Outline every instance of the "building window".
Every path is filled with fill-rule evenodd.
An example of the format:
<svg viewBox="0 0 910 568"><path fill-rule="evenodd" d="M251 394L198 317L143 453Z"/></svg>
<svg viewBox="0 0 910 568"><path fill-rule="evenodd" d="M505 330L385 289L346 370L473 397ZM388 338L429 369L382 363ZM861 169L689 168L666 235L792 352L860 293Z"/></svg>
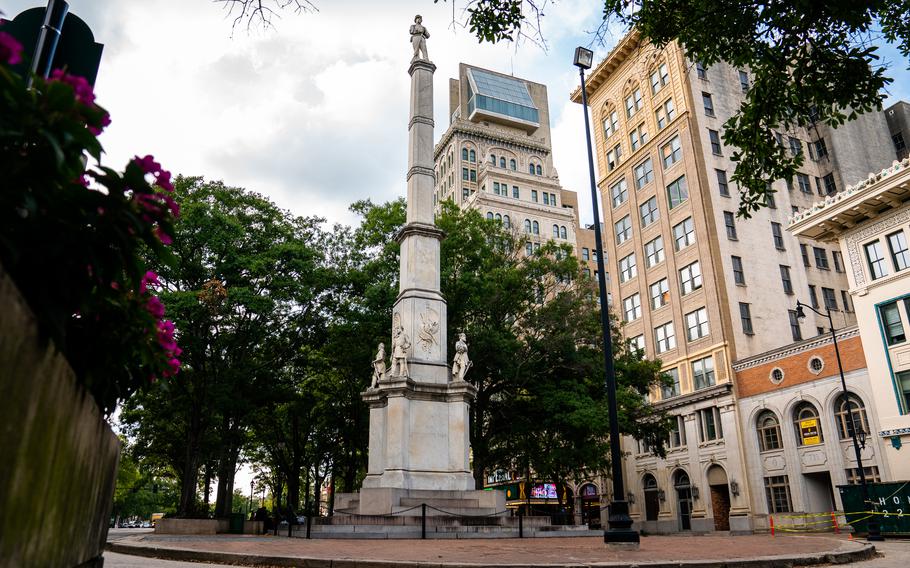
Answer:
<svg viewBox="0 0 910 568"><path fill-rule="evenodd" d="M645 244L646 263L649 268L654 266L663 261L665 257L663 242L662 237L660 236Z"/></svg>
<svg viewBox="0 0 910 568"><path fill-rule="evenodd" d="M735 222L735 217L733 213L728 211L723 212L727 236L729 240L737 240L737 232Z"/></svg>
<svg viewBox="0 0 910 568"><path fill-rule="evenodd" d="M838 429L839 439L851 439L855 425L858 433L862 432L868 434L871 432L868 426L868 421L864 405L861 399L853 393L847 393L839 396L835 402L835 419Z"/></svg>
<svg viewBox="0 0 910 568"><path fill-rule="evenodd" d="M693 244L695 240L694 224L691 216L673 227L673 230L675 242L675 249L678 251Z"/></svg>
<svg viewBox="0 0 910 568"><path fill-rule="evenodd" d="M700 62L696 62L696 66L697 76L700 79L707 80L707 76L706 69L703 63L699 61Z"/></svg>
<svg viewBox="0 0 910 568"><path fill-rule="evenodd" d="M463 167L465 168L462 168L462 177L463 181L468 181L469 179L469 170L467 167Z"/></svg>
<svg viewBox="0 0 910 568"><path fill-rule="evenodd" d="M676 348L676 342L673 324L672 321L655 328L655 334L656 352L659 354Z"/></svg>
<svg viewBox="0 0 910 568"><path fill-rule="evenodd" d="M702 287L702 275L700 269L700 263L697 261L679 270L682 294L685 295L694 291Z"/></svg>
<svg viewBox="0 0 910 568"><path fill-rule="evenodd" d="M467 148L462 148L462 160L467 161L469 157L469 153Z"/></svg>
<svg viewBox="0 0 910 568"><path fill-rule="evenodd" d="M784 242L782 234L781 224L776 222L771 222L772 233L774 245L776 249L781 250L785 250Z"/></svg>
<svg viewBox="0 0 910 568"><path fill-rule="evenodd" d="M735 284L740 285L746 285L744 274L744 269L743 267L742 258L738 256L731 256L731 260L734 279Z"/></svg>
<svg viewBox="0 0 910 568"><path fill-rule="evenodd" d="M905 342L906 336L902 322L897 302L894 301L889 303L881 305L879 308L880 317L884 331L886 341L889 346Z"/></svg>
<svg viewBox="0 0 910 568"><path fill-rule="evenodd" d="M832 251L832 255L834 267L836 272L841 273L845 272L843 261L843 257L839 251Z"/></svg>
<svg viewBox="0 0 910 568"><path fill-rule="evenodd" d="M678 448L686 446L685 420L683 416L678 415L671 418L671 423L670 430L668 434L667 444L669 448Z"/></svg>
<svg viewBox="0 0 910 568"><path fill-rule="evenodd" d="M792 511L792 505L789 484L787 475L775 476L765 477L765 484L768 509L769 513L786 513Z"/></svg>
<svg viewBox="0 0 910 568"><path fill-rule="evenodd" d="M534 164L529 164L529 173L534 176L535 170Z"/></svg>
<svg viewBox="0 0 910 568"><path fill-rule="evenodd" d="M550 194L546 192L544 192L543 195L543 204L546 205L550 205Z"/></svg>
<svg viewBox="0 0 910 568"><path fill-rule="evenodd" d="M809 289L810 303L813 308L819 308L819 303L817 298L816 285L809 285L808 288Z"/></svg>
<svg viewBox="0 0 910 568"><path fill-rule="evenodd" d="M706 308L701 308L685 315L687 330L687 335L688 341L693 341L707 336L709 332L709 328Z"/></svg>
<svg viewBox="0 0 910 568"><path fill-rule="evenodd" d="M800 249L803 263L805 267L811 267L811 265L808 253L808 246L805 244L800 244Z"/></svg>
<svg viewBox="0 0 910 568"><path fill-rule="evenodd" d="M802 336L801 332L800 323L795 310L788 310L789 322L793 341L798 341L802 340Z"/></svg>
<svg viewBox="0 0 910 568"><path fill-rule="evenodd" d="M559 238L559 227L557 224L553 224L555 225L552 225L552 230L553 238L555 239Z"/></svg>
<svg viewBox="0 0 910 568"><path fill-rule="evenodd" d="M810 181L808 176L801 173L796 173L799 188L801 192L807 194L811 194L812 192Z"/></svg>
<svg viewBox="0 0 910 568"><path fill-rule="evenodd" d="M560 238L563 239L567 239L567 231L565 226L560 226Z"/></svg>
<svg viewBox="0 0 910 568"><path fill-rule="evenodd" d="M632 234L631 220L628 214L615 223L615 232L617 245L621 244L631 238Z"/></svg>
<svg viewBox="0 0 910 568"><path fill-rule="evenodd" d="M583 246L582 251L582 258L585 262L590 260L590 252L588 248Z"/></svg>
<svg viewBox="0 0 910 568"><path fill-rule="evenodd" d="M639 147L647 142L648 135L643 123L629 133L631 150L634 153Z"/></svg>
<svg viewBox="0 0 910 568"><path fill-rule="evenodd" d="M685 176L683 175L678 178L668 185L666 189L669 203L670 210L688 199L688 191Z"/></svg>
<svg viewBox="0 0 910 568"><path fill-rule="evenodd" d="M652 197L640 206L640 210L642 227L646 227L659 219L659 212L656 197Z"/></svg>
<svg viewBox="0 0 910 568"><path fill-rule="evenodd" d="M843 307L844 312L852 312L851 305L849 301L849 295L847 291L841 290L841 296Z"/></svg>
<svg viewBox="0 0 910 568"><path fill-rule="evenodd" d="M766 410L759 415L757 422L757 427L760 449L762 452L782 449L782 440L779 420L772 411Z"/></svg>
<svg viewBox="0 0 910 568"><path fill-rule="evenodd" d="M824 270L829 270L828 258L827 257L827 252L825 249L817 247L813 247L813 251L816 265L817 268Z"/></svg>
<svg viewBox="0 0 910 568"><path fill-rule="evenodd" d="M533 244L530 242L526 242L525 245L525 252L526 256L531 256L533 253Z"/></svg>
<svg viewBox="0 0 910 568"><path fill-rule="evenodd" d="M713 360L714 359L710 356L692 362L693 382L695 390L703 389L715 385L715 378Z"/></svg>
<svg viewBox="0 0 910 568"><path fill-rule="evenodd" d="M820 160L828 155L826 144L823 138L821 138L814 143L815 153L816 160Z"/></svg>
<svg viewBox="0 0 910 568"><path fill-rule="evenodd" d="M795 157L802 154L802 144L800 140L796 138L792 137L788 137L789 144L790 150L791 155Z"/></svg>
<svg viewBox="0 0 910 568"><path fill-rule="evenodd" d="M620 270L620 282L623 283L628 281L637 276L637 265L634 253L621 259L619 264Z"/></svg>
<svg viewBox="0 0 910 568"><path fill-rule="evenodd" d="M490 160L491 164L495 167L497 163L497 160L495 154L491 154L490 156Z"/></svg>
<svg viewBox="0 0 910 568"><path fill-rule="evenodd" d="M539 202L538 201L538 191L536 190L531 190L531 201L535 203Z"/></svg>
<svg viewBox="0 0 910 568"><path fill-rule="evenodd" d="M486 216L487 220L493 220L494 218L494 216L492 212L488 212Z"/></svg>
<svg viewBox="0 0 910 568"><path fill-rule="evenodd" d="M864 477L868 483L877 483L881 482L879 470L877 466L867 466L863 468ZM860 484L862 478L860 477L859 468L849 468L845 470L847 484L852 485L856 485Z"/></svg>
<svg viewBox="0 0 910 568"><path fill-rule="evenodd" d="M517 170L517 164L515 159L510 159L510 163L509 161L511 171L512 170L515 171Z"/></svg>
<svg viewBox="0 0 910 568"><path fill-rule="evenodd" d="M508 229L511 228L510 219L509 215L504 215L503 218L503 224L504 228Z"/></svg>
<svg viewBox="0 0 910 568"><path fill-rule="evenodd" d="M833 173L828 173L830 174L825 175L823 179L825 190L826 195L830 195L836 193L837 189Z"/></svg>
<svg viewBox="0 0 910 568"><path fill-rule="evenodd" d="M536 175L541 176L542 174L542 167L539 163L537 166L536 164Z"/></svg>
<svg viewBox="0 0 910 568"><path fill-rule="evenodd" d="M726 170L715 169L720 195L726 197L730 196L727 177Z"/></svg>
<svg viewBox="0 0 910 568"><path fill-rule="evenodd" d="M636 189L640 189L652 181L654 177L652 159L649 157L635 167L634 172L636 180Z"/></svg>
<svg viewBox="0 0 910 568"><path fill-rule="evenodd" d="M613 170L618 164L622 157L622 153L620 144L616 144L614 148L607 153L608 170Z"/></svg>
<svg viewBox="0 0 910 568"><path fill-rule="evenodd" d="M702 92L703 103L706 116L713 117L715 116L713 102L712 97L710 93Z"/></svg>
<svg viewBox="0 0 910 568"><path fill-rule="evenodd" d="M475 183L477 182L477 172L475 169L471 169L470 172L470 182Z"/></svg>
<svg viewBox="0 0 910 568"><path fill-rule="evenodd" d="M705 442L722 439L723 435L719 410L717 407L711 407L697 411L700 430L700 438L701 442Z"/></svg>
<svg viewBox="0 0 910 568"><path fill-rule="evenodd" d="M834 311L838 310L835 292L833 289L829 288L821 287L822 295L825 307L830 310Z"/></svg>
<svg viewBox="0 0 910 568"><path fill-rule="evenodd" d="M666 63L662 63L651 73L650 77L652 94L658 93L669 81L668 69Z"/></svg>
<svg viewBox="0 0 910 568"><path fill-rule="evenodd" d="M910 263L910 256L904 231L900 230L887 236L887 239L895 270L900 271L906 269Z"/></svg>
<svg viewBox="0 0 910 568"><path fill-rule="evenodd" d="M533 221L532 225L533 227L533 234L538 235L540 234L539 225L538 221Z"/></svg>
<svg viewBox="0 0 910 568"><path fill-rule="evenodd" d="M819 443L824 439L818 412L814 406L808 402L801 402L794 408L793 419L796 437L798 445L803 446L807 437L817 438ZM807 432L803 431L803 424L809 422L806 424ZM809 435L804 437L804 433ZM811 425L814 420L814 426Z"/></svg>
<svg viewBox="0 0 910 568"><path fill-rule="evenodd" d="M556 194L552 193L550 195L550 203L552 206L556 206L557 204L557 199Z"/></svg>
<svg viewBox="0 0 910 568"><path fill-rule="evenodd" d="M722 148L718 131L710 129L708 131L712 152L716 155L722 155Z"/></svg>
<svg viewBox="0 0 910 568"><path fill-rule="evenodd" d="M880 241L876 240L864 246L872 281L886 276L888 273Z"/></svg>
<svg viewBox="0 0 910 568"><path fill-rule="evenodd" d="M779 265L779 269L783 288L785 294L791 295L794 293L790 271L790 267L786 265Z"/></svg>
<svg viewBox="0 0 910 568"><path fill-rule="evenodd" d="M610 138L618 129L618 116L615 110L609 113L603 120L604 135L606 139Z"/></svg>
<svg viewBox="0 0 910 568"><path fill-rule="evenodd" d="M623 299L623 307L624 321L629 322L635 321L641 317L641 307L640 294L636 293Z"/></svg>
<svg viewBox="0 0 910 568"><path fill-rule="evenodd" d="M661 153L664 170L670 167L681 159L681 143L678 135L672 138L669 142L661 147Z"/></svg>
<svg viewBox="0 0 910 568"><path fill-rule="evenodd" d="M626 201L627 197L627 184L625 178L623 178L610 187L611 196L613 207L616 207Z"/></svg>
<svg viewBox="0 0 910 568"><path fill-rule="evenodd" d="M675 117L675 107L672 98L666 101L655 111L655 115L658 127L658 131L667 126Z"/></svg>
<svg viewBox="0 0 910 568"><path fill-rule="evenodd" d="M526 219L524 223L525 234L526 233L530 234L532 229L531 221Z"/></svg>
<svg viewBox="0 0 910 568"><path fill-rule="evenodd" d="M650 285L649 290L650 288L651 305L652 309L657 309L667 304L670 298L669 293L669 287L668 280L664 278Z"/></svg>
<svg viewBox="0 0 910 568"><path fill-rule="evenodd" d="M499 167L505 169L506 167L506 158L504 157L500 157L499 160Z"/></svg>
<svg viewBox="0 0 910 568"><path fill-rule="evenodd" d="M748 76L746 72L741 70L737 73L739 73L739 78L742 92L747 93L749 89L749 81Z"/></svg>
<svg viewBox="0 0 910 568"><path fill-rule="evenodd" d="M668 376L671 382L672 383L662 385L661 390L662 399L666 399L680 395L680 382L678 368L673 368L666 371L664 374Z"/></svg>
<svg viewBox="0 0 910 568"><path fill-rule="evenodd" d="M642 94L640 88L636 88L626 99L626 103L627 117L631 118L636 112L642 108Z"/></svg>
<svg viewBox="0 0 910 568"><path fill-rule="evenodd" d="M900 388L903 407L902 413L907 414L910 410L910 371L903 371L895 374L895 377Z"/></svg>
<svg viewBox="0 0 910 568"><path fill-rule="evenodd" d="M754 333L752 323L750 307L749 303L740 302L739 307L742 329L744 334L749 335L753 335Z"/></svg>

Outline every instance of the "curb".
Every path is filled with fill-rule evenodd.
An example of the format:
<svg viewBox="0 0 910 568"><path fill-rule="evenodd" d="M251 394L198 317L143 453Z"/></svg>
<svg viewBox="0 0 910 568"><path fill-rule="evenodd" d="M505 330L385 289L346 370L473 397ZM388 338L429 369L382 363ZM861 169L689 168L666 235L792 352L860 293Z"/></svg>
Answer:
<svg viewBox="0 0 910 568"><path fill-rule="evenodd" d="M875 546L858 542L860 548L852 550L843 550L788 556L779 556L723 561L700 560L696 561L630 563L626 562L611 562L536 564L531 565L519 564L447 563L434 562L357 559L329 559L243 554L223 552L202 551L151 546L140 546L108 542L105 550L117 553L151 558L241 566L327 568L544 568L773 568L791 568L795 566L810 566L826 564L845 564L870 559L876 556Z"/></svg>

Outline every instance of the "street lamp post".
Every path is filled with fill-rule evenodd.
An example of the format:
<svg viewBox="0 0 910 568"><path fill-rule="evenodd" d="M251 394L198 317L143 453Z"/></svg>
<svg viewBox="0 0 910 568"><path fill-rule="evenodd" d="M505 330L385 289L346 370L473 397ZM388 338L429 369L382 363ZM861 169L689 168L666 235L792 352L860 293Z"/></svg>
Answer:
<svg viewBox="0 0 910 568"><path fill-rule="evenodd" d="M251 479L250 484L250 495L248 505L248 514L252 514L252 502L254 485L255 479Z"/></svg>
<svg viewBox="0 0 910 568"><path fill-rule="evenodd" d="M862 496L864 505L871 506L868 489L857 432L857 427L854 413L851 407L852 402L851 395L847 388L834 326L830 308L826 304L824 313L808 305L802 303L798 300L796 306L796 318L801 320L807 317L803 308L807 308L821 316L827 316L829 323L829 327L834 346L843 395L846 401L850 423L850 430L855 457L859 473ZM868 534L867 539L871 541L880 541L884 540L880 532L879 524L872 514L867 523Z"/></svg>
<svg viewBox="0 0 910 568"><path fill-rule="evenodd" d="M593 51L578 46L575 51L574 64L579 68L588 160L595 233L598 277L605 371L605 385L608 396L610 431L610 448L612 487L612 499L609 505L608 528L604 532L604 542L609 544L630 545L637 546L640 541L639 532L633 530L623 481L616 393L616 379L613 361L611 339L602 238L591 141L585 80L585 69L591 69L593 58Z"/></svg>

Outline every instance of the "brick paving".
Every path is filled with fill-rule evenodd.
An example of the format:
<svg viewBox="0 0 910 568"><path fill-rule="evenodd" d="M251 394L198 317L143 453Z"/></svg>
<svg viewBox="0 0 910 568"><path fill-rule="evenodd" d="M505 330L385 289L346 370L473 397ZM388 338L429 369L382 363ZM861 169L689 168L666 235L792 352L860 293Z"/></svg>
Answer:
<svg viewBox="0 0 910 568"><path fill-rule="evenodd" d="M609 562L636 563L694 561L723 561L781 556L793 556L854 550L861 546L859 542L850 542L845 538L830 536L779 536L759 535L737 536L714 535L696 536L650 536L642 538L640 550L614 550L606 547L601 538L578 537L574 538L499 539L483 540L355 540L305 539L269 536L220 535L216 536L185 536L148 534L122 538L117 544L152 548L331 560L391 561L439 564L527 565L550 564L585 564Z"/></svg>

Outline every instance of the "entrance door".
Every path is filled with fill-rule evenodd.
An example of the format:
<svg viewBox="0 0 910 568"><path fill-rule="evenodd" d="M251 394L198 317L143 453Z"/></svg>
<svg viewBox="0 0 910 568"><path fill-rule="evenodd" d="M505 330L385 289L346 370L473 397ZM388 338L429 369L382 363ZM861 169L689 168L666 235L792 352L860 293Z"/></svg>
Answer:
<svg viewBox="0 0 910 568"><path fill-rule="evenodd" d="M658 519L660 507L659 492L656 480L651 474L646 474L644 478L645 521L655 521Z"/></svg>
<svg viewBox="0 0 910 568"><path fill-rule="evenodd" d="M729 516L731 504L729 490L727 485L710 485L714 522L715 531L730 531L729 520Z"/></svg>
<svg viewBox="0 0 910 568"><path fill-rule="evenodd" d="M675 488L677 493L678 511L680 526L680 530L686 531L691 530L691 523L692 501L690 481L688 475L683 471L679 471L675 476Z"/></svg>
<svg viewBox="0 0 910 568"><path fill-rule="evenodd" d="M714 528L718 531L730 531L729 518L731 503L726 473L721 466L714 464L707 471L707 478L711 493L711 502L714 521Z"/></svg>

